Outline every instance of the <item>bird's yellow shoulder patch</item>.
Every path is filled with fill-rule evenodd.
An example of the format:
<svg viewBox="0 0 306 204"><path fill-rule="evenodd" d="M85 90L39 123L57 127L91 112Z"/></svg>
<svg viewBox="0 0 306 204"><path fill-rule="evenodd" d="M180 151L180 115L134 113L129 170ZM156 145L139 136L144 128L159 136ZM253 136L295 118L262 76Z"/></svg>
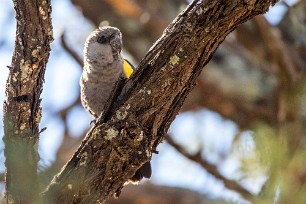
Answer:
<svg viewBox="0 0 306 204"><path fill-rule="evenodd" d="M126 77L129 78L132 73L133 73L135 68L133 66L128 60L124 59L123 64L123 70Z"/></svg>

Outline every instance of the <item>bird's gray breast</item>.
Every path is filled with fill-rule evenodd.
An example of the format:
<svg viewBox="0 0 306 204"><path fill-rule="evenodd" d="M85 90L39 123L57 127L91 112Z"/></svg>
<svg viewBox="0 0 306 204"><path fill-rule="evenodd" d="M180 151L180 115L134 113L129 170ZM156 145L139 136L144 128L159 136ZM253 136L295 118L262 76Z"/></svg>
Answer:
<svg viewBox="0 0 306 204"><path fill-rule="evenodd" d="M85 71L83 72L80 83L81 85L81 100L84 107L92 114L97 118L103 110L106 103L109 98L112 94L115 87L116 83L119 79L119 78L122 73L122 63L120 62L114 66L110 66L92 70L99 70L99 72L91 72L89 73ZM94 67L85 67L90 69Z"/></svg>

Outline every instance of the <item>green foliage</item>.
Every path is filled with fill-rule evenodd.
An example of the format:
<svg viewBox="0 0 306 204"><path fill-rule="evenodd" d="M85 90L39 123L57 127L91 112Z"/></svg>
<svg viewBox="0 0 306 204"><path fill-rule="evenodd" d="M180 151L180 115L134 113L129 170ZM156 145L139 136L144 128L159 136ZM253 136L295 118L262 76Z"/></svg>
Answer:
<svg viewBox="0 0 306 204"><path fill-rule="evenodd" d="M268 203L275 203L282 204L291 203L300 204L306 203L306 187L305 183L306 179L306 171L305 167L306 161L306 151L305 146L302 142L295 150L290 147L291 141L291 136L285 128L281 128L277 130L266 125L259 125L255 132L256 151L262 165L266 170L268 179L259 196L253 200L253 203L259 203L263 204Z"/></svg>

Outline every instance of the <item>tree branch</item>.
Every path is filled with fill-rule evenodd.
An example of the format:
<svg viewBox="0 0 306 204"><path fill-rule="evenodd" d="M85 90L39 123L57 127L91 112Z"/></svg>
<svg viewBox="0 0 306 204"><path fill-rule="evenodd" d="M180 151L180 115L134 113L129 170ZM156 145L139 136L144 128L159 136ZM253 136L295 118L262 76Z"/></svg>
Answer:
<svg viewBox="0 0 306 204"><path fill-rule="evenodd" d="M211 174L216 178L222 181L225 187L231 190L233 190L239 193L240 193L240 195L246 199L250 199L254 196L251 193L242 187L236 182L232 180L226 179L223 175L219 173L218 169L213 165L209 164L208 162L203 159L200 152L193 155L190 154L186 152L184 148L175 143L171 136L167 135L166 138L167 142L175 149L181 154L192 161L196 162L197 163L203 167L207 172Z"/></svg>
<svg viewBox="0 0 306 204"><path fill-rule="evenodd" d="M38 151L39 127L41 116L40 98L46 65L48 60L50 49L50 44L53 40L52 33L52 27L50 15L51 9L49 0L42 1L20 0L14 0L14 7L16 12L17 26L15 48L6 87L6 92L7 98L4 104L4 135L6 164L6 195L7 203L32 203L37 197L38 192L37 169L37 163L39 159Z"/></svg>
<svg viewBox="0 0 306 204"><path fill-rule="evenodd" d="M204 195L200 193L186 189L175 187L162 186L158 185L154 185L146 183L146 184L141 185L141 187L134 185L129 185L124 188L121 195L119 199L111 199L108 204L152 204L160 203L167 204L171 203L180 204L201 204L199 203L206 204L233 204L232 202L228 202L221 200L209 199Z"/></svg>
<svg viewBox="0 0 306 204"><path fill-rule="evenodd" d="M216 85L217 82L213 83L205 79L200 79L195 88L189 96L183 106L182 111L193 110L199 107L205 107L220 114L223 118L229 119L236 123L241 129L245 129L249 128L257 122L263 121L274 126L277 122L275 107L276 102L272 97L268 98L263 98L257 103L252 104L248 104L244 98L231 95L227 93Z"/></svg>
<svg viewBox="0 0 306 204"><path fill-rule="evenodd" d="M206 63L211 59L212 55L228 34L240 24L254 16L266 12L270 6L277 2L277 0L241 1L234 0L200 1L196 0L169 25L164 34L155 44L140 63L139 68L127 82L121 94L105 120L99 119L87 134L78 150L64 168L55 178L43 194L43 197L53 203L81 203L104 202L112 196L119 194L124 184L135 172L141 165L151 159L151 153L156 151L156 146L161 142L171 123L180 109L187 95L194 86L197 77Z"/></svg>
<svg viewBox="0 0 306 204"><path fill-rule="evenodd" d="M263 41L266 48L267 54L269 59L278 66L278 70L280 81L284 80L288 83L292 81L297 81L301 76L301 71L302 69L296 61L295 62L296 57L292 56L294 52L291 47L287 46L285 41L283 40L281 35L276 28L272 27L264 17L255 17L254 20L255 24L258 28L259 34Z"/></svg>
<svg viewBox="0 0 306 204"><path fill-rule="evenodd" d="M64 49L65 50L69 53L76 62L82 67L83 67L83 61L79 55L71 48L70 48L66 42L65 38L65 34L64 31L61 35L60 40L61 38L61 43Z"/></svg>

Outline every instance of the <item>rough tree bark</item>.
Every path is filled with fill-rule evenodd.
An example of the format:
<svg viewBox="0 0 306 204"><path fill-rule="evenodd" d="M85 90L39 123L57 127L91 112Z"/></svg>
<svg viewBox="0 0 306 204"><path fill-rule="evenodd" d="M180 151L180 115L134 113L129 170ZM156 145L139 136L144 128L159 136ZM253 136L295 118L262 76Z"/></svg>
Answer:
<svg viewBox="0 0 306 204"><path fill-rule="evenodd" d="M50 44L53 40L52 33L51 17L50 16L51 9L49 0L40 1L22 0L14 0L14 6L16 13L17 27L15 47L6 87L6 92L7 98L4 104L4 135L6 164L6 199L7 203L31 203L37 198L39 188L37 176L37 163L39 160L38 150L39 130L39 124L41 116L40 98L46 65L48 60L50 49Z"/></svg>
<svg viewBox="0 0 306 204"><path fill-rule="evenodd" d="M141 62L138 70L125 85L124 89L129 91L125 94L121 94L114 106L110 110L106 117L101 117L88 133L78 150L64 168L55 178L43 194L44 199L48 199L52 203L90 203L98 201L103 203L113 195L118 195L124 184L140 166L150 159L152 153L156 152L157 145L162 141L165 134L187 95L195 85L195 81L205 64L209 61L212 55L228 34L240 24L254 16L266 12L270 6L275 4L278 0L260 0L256 1L230 0L202 1L196 0L169 25L164 34L155 44Z"/></svg>

